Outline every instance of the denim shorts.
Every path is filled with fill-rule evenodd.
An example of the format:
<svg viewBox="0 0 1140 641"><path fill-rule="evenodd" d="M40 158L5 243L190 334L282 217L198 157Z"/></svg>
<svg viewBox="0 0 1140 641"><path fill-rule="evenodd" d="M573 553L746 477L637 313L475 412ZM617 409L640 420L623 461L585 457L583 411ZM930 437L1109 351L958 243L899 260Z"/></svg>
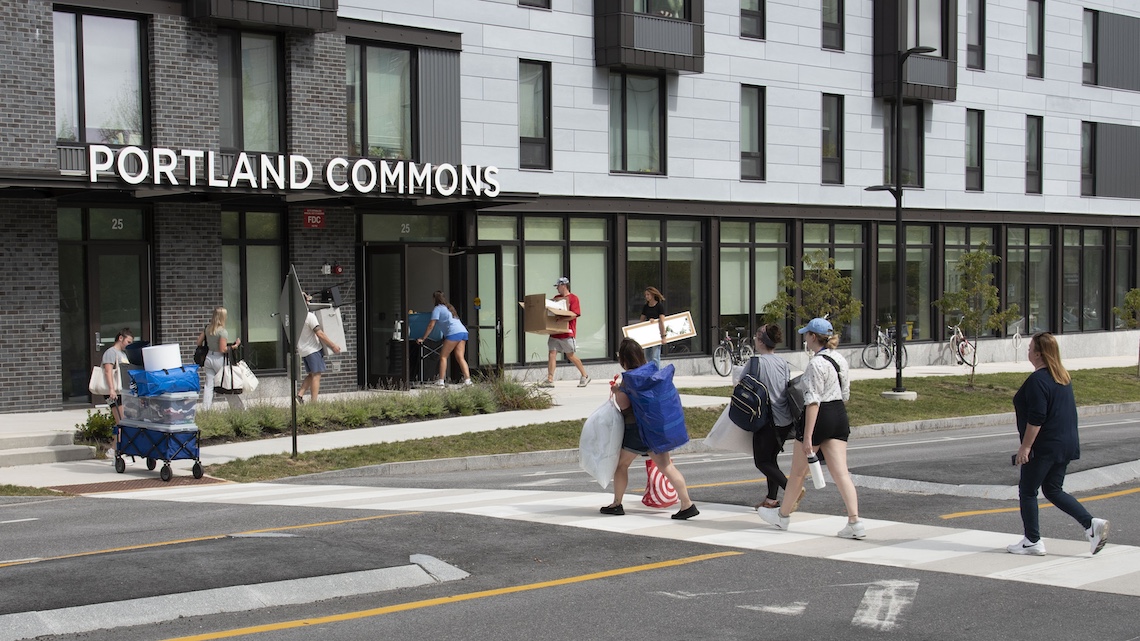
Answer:
<svg viewBox="0 0 1140 641"><path fill-rule="evenodd" d="M311 354L307 355L302 358L307 372L311 374L319 374L327 371L326 363L323 358L322 352L319 350Z"/></svg>
<svg viewBox="0 0 1140 641"><path fill-rule="evenodd" d="M456 342L468 340L470 334L466 331L446 336L444 340Z"/></svg>

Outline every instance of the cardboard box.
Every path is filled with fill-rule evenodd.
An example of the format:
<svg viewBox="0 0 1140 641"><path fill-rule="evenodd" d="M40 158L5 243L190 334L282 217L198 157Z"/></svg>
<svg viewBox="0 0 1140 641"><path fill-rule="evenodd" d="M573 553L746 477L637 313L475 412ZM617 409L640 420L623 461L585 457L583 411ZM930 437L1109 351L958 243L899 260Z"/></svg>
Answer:
<svg viewBox="0 0 1140 641"><path fill-rule="evenodd" d="M522 305L524 312L524 331L530 333L543 334L547 335L568 333L570 320L576 317L574 313L567 310L556 302L548 299L545 294L525 295Z"/></svg>

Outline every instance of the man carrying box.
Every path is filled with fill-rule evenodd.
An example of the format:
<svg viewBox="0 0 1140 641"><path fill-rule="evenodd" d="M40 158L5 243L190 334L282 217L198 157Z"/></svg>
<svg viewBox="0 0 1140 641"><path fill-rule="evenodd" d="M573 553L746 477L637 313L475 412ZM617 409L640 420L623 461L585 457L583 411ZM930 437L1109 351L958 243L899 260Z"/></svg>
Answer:
<svg viewBox="0 0 1140 641"><path fill-rule="evenodd" d="M569 279L565 276L559 278L555 284L558 294L552 300L566 300L568 309L575 316L569 320L569 333L552 334L548 339L548 379L539 386L547 388L553 387L556 365L557 355L560 351L565 354L567 359L576 366L580 374L579 387L585 387L591 380L576 352L575 336L576 332L576 318L581 315L579 298L570 292Z"/></svg>

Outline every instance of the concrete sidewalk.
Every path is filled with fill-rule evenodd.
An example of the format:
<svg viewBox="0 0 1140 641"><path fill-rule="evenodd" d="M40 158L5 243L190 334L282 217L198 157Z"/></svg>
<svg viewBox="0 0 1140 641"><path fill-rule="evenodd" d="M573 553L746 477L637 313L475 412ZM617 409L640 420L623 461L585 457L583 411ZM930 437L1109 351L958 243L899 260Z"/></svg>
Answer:
<svg viewBox="0 0 1140 641"><path fill-rule="evenodd" d="M551 391L555 405L548 409L450 418L299 436L298 451L304 452L489 430L562 420L580 420L585 418L608 397L608 381L597 375L590 385L580 389L575 381L559 381ZM147 470L143 460L132 462L128 457L125 474L115 474L111 460L106 459L7 467L0 468L0 484L45 487L99 483L139 479L157 479L157 472ZM54 432L74 432L76 424L86 421L87 408L66 411L0 415L0 435ZM206 446L199 449L203 466L258 455L293 451L291 437ZM1070 358L1064 363L1070 370L1135 366L1137 357L1131 355L1105 358ZM904 369L904 378L969 374L965 366L915 366ZM675 380L678 387L717 387L731 384L729 377L707 376L679 376ZM979 374L1003 372L1031 372L1030 363L1024 361L980 364L977 369ZM726 402L724 398L683 395L682 402L687 407L718 407ZM895 378L894 368L878 371L861 368L850 369L851 379ZM171 462L176 477L189 475L193 461L181 460ZM330 400L342 395L328 394L321 397Z"/></svg>

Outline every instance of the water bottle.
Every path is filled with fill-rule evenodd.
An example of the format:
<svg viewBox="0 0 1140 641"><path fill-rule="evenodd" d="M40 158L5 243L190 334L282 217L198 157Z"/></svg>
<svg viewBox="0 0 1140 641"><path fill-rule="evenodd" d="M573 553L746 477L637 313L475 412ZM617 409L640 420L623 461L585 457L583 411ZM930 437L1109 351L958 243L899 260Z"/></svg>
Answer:
<svg viewBox="0 0 1140 641"><path fill-rule="evenodd" d="M821 465L817 456L813 452L807 459L813 483L815 489L823 489L826 484Z"/></svg>

